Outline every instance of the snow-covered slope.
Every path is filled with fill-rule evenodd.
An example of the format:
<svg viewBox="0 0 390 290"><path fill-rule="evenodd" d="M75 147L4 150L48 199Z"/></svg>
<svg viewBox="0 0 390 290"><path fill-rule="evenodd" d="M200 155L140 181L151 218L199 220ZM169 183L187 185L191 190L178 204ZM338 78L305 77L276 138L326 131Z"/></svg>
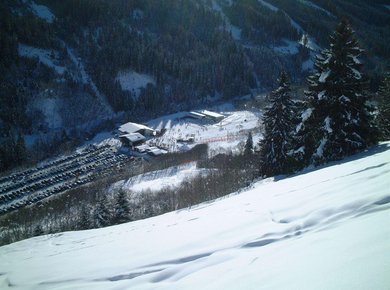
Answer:
<svg viewBox="0 0 390 290"><path fill-rule="evenodd" d="M207 175L209 172L209 170L202 168L197 168L196 162L191 162L186 164L178 166L171 167L163 170L154 171L132 177L127 180L123 180L116 183L111 187L114 189L121 189L132 192L132 198L140 192L148 190L152 191L158 191L164 188L175 188L179 186L184 181L192 179L199 175Z"/></svg>
<svg viewBox="0 0 390 290"><path fill-rule="evenodd" d="M148 219L103 229L78 232L71 232L34 238L0 248L0 289L214 289L385 289L389 289L390 249L390 143L384 143L343 162L288 178L276 180L270 179L260 181L247 190L210 203Z"/></svg>

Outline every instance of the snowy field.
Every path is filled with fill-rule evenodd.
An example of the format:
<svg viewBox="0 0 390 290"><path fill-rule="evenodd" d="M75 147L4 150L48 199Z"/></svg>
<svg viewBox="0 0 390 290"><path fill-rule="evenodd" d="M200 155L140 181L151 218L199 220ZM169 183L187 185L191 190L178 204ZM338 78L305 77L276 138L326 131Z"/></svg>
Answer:
<svg viewBox="0 0 390 290"><path fill-rule="evenodd" d="M165 148L172 152L177 151L185 151L197 144L206 143L209 145L209 151L212 156L218 153L225 153L229 151L236 153L239 151L238 143L245 143L250 131L254 136L254 142L256 145L261 136L259 132L259 123L261 116L261 112L243 111L220 111L226 117L221 121L216 123L210 120L201 120L186 118L187 113L183 112L165 116L148 122L149 126L157 130L166 129L166 133L161 137L155 139L152 143ZM176 141L179 140L186 140L193 137L195 142L191 144Z"/></svg>
<svg viewBox="0 0 390 290"><path fill-rule="evenodd" d="M148 84L155 85L156 83L155 79L151 76L146 74L142 74L132 71L123 71L118 73L116 80L118 80L121 86L122 90L129 91L134 93L136 97L140 97L139 96L141 92L141 88L146 88Z"/></svg>
<svg viewBox="0 0 390 290"><path fill-rule="evenodd" d="M170 289L224 289L257 289L389 289L390 249L390 143L384 143L356 156L324 168L305 172L295 177L263 180L256 183L249 189L209 203L147 219L102 229L42 236L0 247L0 289Z"/></svg>
<svg viewBox="0 0 390 290"><path fill-rule="evenodd" d="M154 171L132 177L127 180L123 180L116 183L112 186L112 189L123 189L127 191L131 191L132 193L136 194L140 192L148 190L152 191L158 191L164 188L168 188L172 189L178 187L183 181L191 179L199 175L203 175L207 174L208 170L196 167L196 162L190 162L190 163L183 165L171 167L163 170Z"/></svg>

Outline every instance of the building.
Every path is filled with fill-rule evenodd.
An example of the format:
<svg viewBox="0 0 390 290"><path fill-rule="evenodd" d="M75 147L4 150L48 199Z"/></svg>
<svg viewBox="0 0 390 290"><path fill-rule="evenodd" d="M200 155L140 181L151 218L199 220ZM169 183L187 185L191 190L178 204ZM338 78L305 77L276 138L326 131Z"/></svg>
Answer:
<svg viewBox="0 0 390 290"><path fill-rule="evenodd" d="M188 117L190 117L196 119L204 119L206 116L205 115L195 111L192 111L188 113Z"/></svg>
<svg viewBox="0 0 390 290"><path fill-rule="evenodd" d="M157 132L153 129L144 125L130 122L129 122L120 126L118 130L119 130L120 134L125 135L127 134L138 133L144 136L154 136L156 133Z"/></svg>
<svg viewBox="0 0 390 290"><path fill-rule="evenodd" d="M146 139L144 136L139 133L129 133L131 134L126 134L119 137L122 143L127 146L131 147L139 145L143 143Z"/></svg>
<svg viewBox="0 0 390 290"><path fill-rule="evenodd" d="M203 115L207 118L212 120L216 122L219 122L225 118L225 116L221 114L214 112L206 110L203 110L198 112Z"/></svg>

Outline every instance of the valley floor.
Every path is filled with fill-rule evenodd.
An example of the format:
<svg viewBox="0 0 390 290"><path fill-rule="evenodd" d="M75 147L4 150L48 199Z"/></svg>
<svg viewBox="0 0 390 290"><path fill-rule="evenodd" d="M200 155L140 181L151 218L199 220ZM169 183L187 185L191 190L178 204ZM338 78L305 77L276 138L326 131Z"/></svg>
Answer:
<svg viewBox="0 0 390 290"><path fill-rule="evenodd" d="M190 208L147 219L102 229L42 236L0 247L0 289L212 289L376 289L390 289L390 247L390 143L383 143L365 152L354 156L343 161L287 178L266 179L253 184L250 189Z"/></svg>

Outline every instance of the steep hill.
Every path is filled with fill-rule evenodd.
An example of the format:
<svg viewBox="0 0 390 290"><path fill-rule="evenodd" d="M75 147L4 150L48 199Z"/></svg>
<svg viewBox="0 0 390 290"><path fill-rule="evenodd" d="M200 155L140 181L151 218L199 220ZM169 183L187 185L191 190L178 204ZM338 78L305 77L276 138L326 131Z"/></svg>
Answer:
<svg viewBox="0 0 390 290"><path fill-rule="evenodd" d="M389 191L390 169L390 143L383 143L361 154L313 171L308 170L296 176L285 178L268 179L255 183L248 189L215 201L148 219L107 228L80 232L71 232L33 238L0 248L0 288L5 289L91 289L262 289L388 289L389 284L390 250L388 221L390 217L390 196Z"/></svg>

